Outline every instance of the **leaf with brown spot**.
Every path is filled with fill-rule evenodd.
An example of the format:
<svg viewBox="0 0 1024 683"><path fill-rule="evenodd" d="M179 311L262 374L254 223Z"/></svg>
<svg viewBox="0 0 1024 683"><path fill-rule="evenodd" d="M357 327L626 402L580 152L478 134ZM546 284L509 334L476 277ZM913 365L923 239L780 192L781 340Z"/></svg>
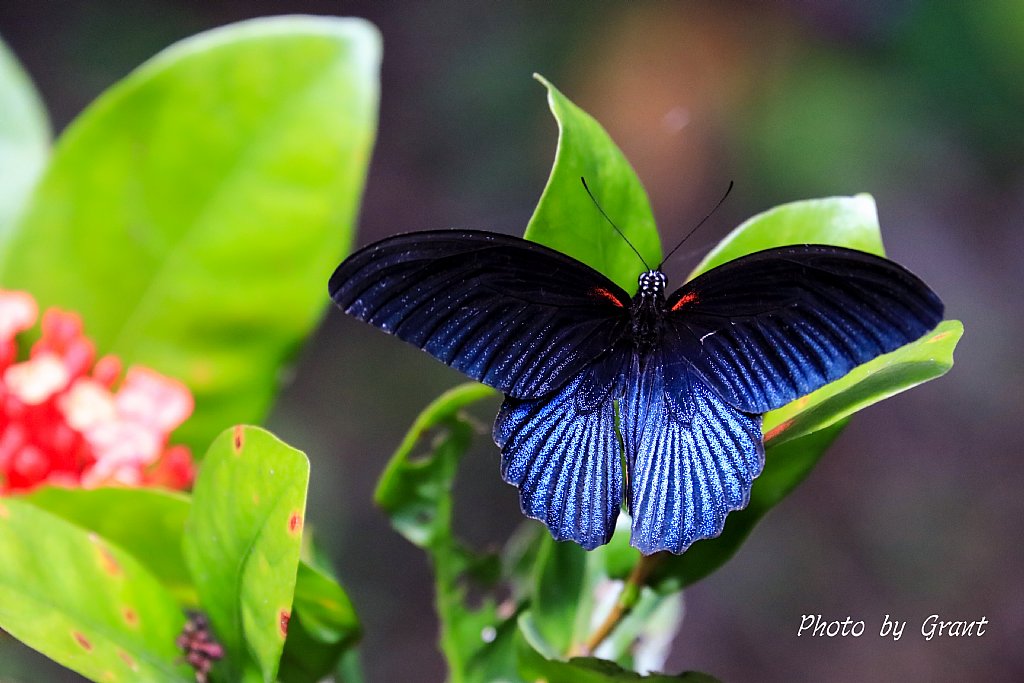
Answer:
<svg viewBox="0 0 1024 683"><path fill-rule="evenodd" d="M181 664L174 641L185 620L174 598L145 567L129 554L100 537L20 499L10 499L3 502L5 513L0 518L0 628L61 664L93 680L192 682L191 669ZM131 625L125 622L125 608L147 617Z"/></svg>
<svg viewBox="0 0 1024 683"><path fill-rule="evenodd" d="M227 655L216 667L229 680L245 680L250 676L272 681L276 678L284 641L281 631L281 606L292 605L302 534L289 532L289 519L304 512L309 469L307 458L263 429L247 426L241 431L246 457L237 458L235 446L239 436L238 429L226 429L208 449L193 491L193 504L184 531L183 550L202 605Z"/></svg>
<svg viewBox="0 0 1024 683"><path fill-rule="evenodd" d="M72 633L74 640L85 650L88 651L92 651L92 645L86 637L81 633L76 631Z"/></svg>
<svg viewBox="0 0 1024 683"><path fill-rule="evenodd" d="M117 561L110 550L110 548L105 545L104 541L95 534L90 534L89 538L95 547L101 569L112 576L117 576L121 574L121 568Z"/></svg>
<svg viewBox="0 0 1024 683"><path fill-rule="evenodd" d="M279 626L280 634L282 638L286 638L287 636L290 617L290 610L281 610L279 618Z"/></svg>
<svg viewBox="0 0 1024 683"><path fill-rule="evenodd" d="M43 487L22 498L36 506L46 510L98 535L107 543L128 551L168 588L182 602L193 605L196 601L194 589L181 555L180 540L190 505L190 499L183 494L164 490L116 487L96 489L73 489L61 487Z"/></svg>

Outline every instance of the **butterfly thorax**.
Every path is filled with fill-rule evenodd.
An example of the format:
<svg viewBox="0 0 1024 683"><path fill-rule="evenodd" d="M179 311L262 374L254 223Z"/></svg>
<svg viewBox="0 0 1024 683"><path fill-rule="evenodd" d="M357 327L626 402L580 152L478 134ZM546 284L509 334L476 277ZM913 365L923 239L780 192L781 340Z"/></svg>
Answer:
<svg viewBox="0 0 1024 683"><path fill-rule="evenodd" d="M655 345L661 336L661 329L665 312L665 302L666 276L658 270L650 270L641 274L638 279L638 290L632 301L631 313L632 323L632 335L636 349L642 352Z"/></svg>

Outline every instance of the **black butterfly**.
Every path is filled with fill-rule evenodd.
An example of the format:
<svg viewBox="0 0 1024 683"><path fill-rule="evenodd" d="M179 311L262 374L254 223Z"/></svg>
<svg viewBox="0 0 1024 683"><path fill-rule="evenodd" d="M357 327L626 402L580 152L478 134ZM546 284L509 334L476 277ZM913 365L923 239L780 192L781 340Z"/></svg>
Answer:
<svg viewBox="0 0 1024 683"><path fill-rule="evenodd" d="M489 232L452 230L396 235L363 248L338 266L329 283L330 296L346 312L423 349L436 358L507 395L493 426L504 479L519 488L523 513L546 524L557 541L571 539L589 550L610 540L623 497L622 461L628 471L624 497L632 518L632 544L646 554L666 549L679 554L695 541L721 533L727 513L747 505L751 484L764 465L760 415L837 379L858 365L921 337L941 321L944 305L920 279L891 261L859 251L823 245L789 246L750 254L704 273L666 297L666 277L657 269L641 273L635 297L586 264L537 243Z"/></svg>

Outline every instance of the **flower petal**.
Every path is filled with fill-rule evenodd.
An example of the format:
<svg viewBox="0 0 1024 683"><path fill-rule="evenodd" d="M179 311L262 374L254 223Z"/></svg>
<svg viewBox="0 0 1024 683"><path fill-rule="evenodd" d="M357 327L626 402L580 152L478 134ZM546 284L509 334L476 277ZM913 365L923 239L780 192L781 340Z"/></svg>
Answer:
<svg viewBox="0 0 1024 683"><path fill-rule="evenodd" d="M80 377L73 382L67 391L58 398L58 406L67 422L73 429L83 432L100 424L113 421L118 417L113 395L107 387L99 381L90 378Z"/></svg>
<svg viewBox="0 0 1024 683"><path fill-rule="evenodd" d="M3 373L3 382L10 393L27 405L39 405L67 386L70 378L69 372L59 357L51 353L43 353L29 360L9 366Z"/></svg>
<svg viewBox="0 0 1024 683"><path fill-rule="evenodd" d="M115 397L115 402L119 415L123 418L144 425L165 436L182 423L192 412L194 405L192 395L184 384L147 368L141 367L133 367L128 370L125 380Z"/></svg>
<svg viewBox="0 0 1024 683"><path fill-rule="evenodd" d="M36 302L29 293L18 291L8 291L0 290L0 342L13 340L16 334L31 327L35 322L38 315L38 310Z"/></svg>

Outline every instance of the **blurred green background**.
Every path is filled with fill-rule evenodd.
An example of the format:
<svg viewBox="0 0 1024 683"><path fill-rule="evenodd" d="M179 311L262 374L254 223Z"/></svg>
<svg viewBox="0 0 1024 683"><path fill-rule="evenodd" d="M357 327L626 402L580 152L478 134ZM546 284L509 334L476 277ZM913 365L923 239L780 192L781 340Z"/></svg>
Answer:
<svg viewBox="0 0 1024 683"><path fill-rule="evenodd" d="M939 0L829 0L557 3L228 1L212 2L7 0L0 4L0 32L35 81L59 131L107 86L168 44L203 30L248 17L299 12L362 16L378 24L384 39L380 127L359 228L360 245L399 231L465 226L521 234L543 187L557 140L542 88L529 75L538 70L606 126L646 183L666 245L675 244L735 179L732 197L665 268L676 282L721 235L755 212L795 199L866 191L875 195L889 254L924 278L947 303L947 317L963 319L966 333L949 376L859 414L809 479L763 522L733 561L686 593L686 617L665 669L704 669L726 681L1024 680L1024 545L1024 451L1020 438L1024 406L1021 302L1024 241L1024 3L1014 0L956 3ZM313 469L308 520L336 562L366 627L363 657L371 681L442 680L427 560L392 531L370 501L376 477L418 410L461 376L395 340L332 311L302 357L267 426L310 455ZM499 480L497 450L483 434L463 473L458 492L463 532L476 543L498 545L519 521L516 491ZM0 681L76 680L7 639L0 639ZM795 635L805 613L866 620L861 638L812 639ZM919 623L933 612L947 620L989 618L983 637L924 641ZM910 622L900 642L877 636L884 616ZM483 425L491 421L496 403L479 410Z"/></svg>

